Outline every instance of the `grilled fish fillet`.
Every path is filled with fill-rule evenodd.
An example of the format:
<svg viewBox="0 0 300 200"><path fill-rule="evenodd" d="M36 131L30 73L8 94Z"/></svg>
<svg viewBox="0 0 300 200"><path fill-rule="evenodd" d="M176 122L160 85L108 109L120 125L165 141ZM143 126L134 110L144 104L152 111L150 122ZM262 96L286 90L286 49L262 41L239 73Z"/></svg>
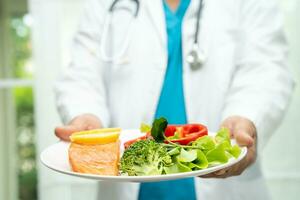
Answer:
<svg viewBox="0 0 300 200"><path fill-rule="evenodd" d="M106 144L87 145L72 143L69 148L69 161L73 171L75 172L92 174L103 175L113 175L117 176L119 172L120 147L120 141Z"/></svg>

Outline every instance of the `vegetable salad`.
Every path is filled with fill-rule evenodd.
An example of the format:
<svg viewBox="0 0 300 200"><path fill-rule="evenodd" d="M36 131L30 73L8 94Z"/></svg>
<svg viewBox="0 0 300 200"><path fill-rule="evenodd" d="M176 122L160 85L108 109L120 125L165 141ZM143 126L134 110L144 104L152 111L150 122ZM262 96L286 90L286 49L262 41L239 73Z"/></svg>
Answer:
<svg viewBox="0 0 300 200"><path fill-rule="evenodd" d="M208 168L209 167L221 164L227 163L230 158L235 158L239 157L241 150L239 146L231 144L229 129L221 128L214 137L208 135L206 127L202 125L179 125L181 126L168 125L167 119L159 118L153 122L152 127L142 124L141 131L147 133L147 135L125 143L125 147L126 149L122 155L120 169L122 175L135 176L143 176L169 174L194 171Z"/></svg>

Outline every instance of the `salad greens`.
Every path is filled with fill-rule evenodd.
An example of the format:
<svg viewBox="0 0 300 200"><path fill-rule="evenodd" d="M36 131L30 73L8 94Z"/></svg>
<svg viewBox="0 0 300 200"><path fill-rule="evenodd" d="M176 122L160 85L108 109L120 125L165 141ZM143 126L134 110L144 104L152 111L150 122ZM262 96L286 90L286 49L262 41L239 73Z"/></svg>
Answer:
<svg viewBox="0 0 300 200"><path fill-rule="evenodd" d="M152 123L151 134L152 136L156 142L160 142L159 143L164 141L165 137L164 132L168 124L167 120L165 118L161 117L161 118L154 120L153 125Z"/></svg>
<svg viewBox="0 0 300 200"><path fill-rule="evenodd" d="M225 128L221 128L214 137L212 136L203 136L192 142L187 145L182 145L170 142L164 134L164 132L168 124L167 119L161 118L154 121L151 130L152 139L137 141L126 149L121 159L121 173L131 176L153 175L170 174L204 169L208 167L225 163L231 158L236 158L240 155L241 151L240 147L237 145L231 145L230 135L229 130ZM140 128L149 131L149 126L144 124ZM168 141L168 143L164 143L164 139Z"/></svg>
<svg viewBox="0 0 300 200"><path fill-rule="evenodd" d="M142 123L140 127L140 131L143 133L151 132L151 126L147 125L149 124Z"/></svg>

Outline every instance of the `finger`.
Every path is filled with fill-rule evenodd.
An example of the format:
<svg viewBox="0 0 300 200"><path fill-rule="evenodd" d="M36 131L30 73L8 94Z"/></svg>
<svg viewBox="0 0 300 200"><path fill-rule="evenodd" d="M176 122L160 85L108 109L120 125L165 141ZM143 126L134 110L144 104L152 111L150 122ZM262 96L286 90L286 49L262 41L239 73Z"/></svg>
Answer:
<svg viewBox="0 0 300 200"><path fill-rule="evenodd" d="M222 169L224 170L221 170L214 172L215 175L220 176L226 174L227 170L226 169Z"/></svg>
<svg viewBox="0 0 300 200"><path fill-rule="evenodd" d="M243 167L239 164L235 164L237 165L234 165L226 169L222 170L221 171L223 172L214 173L215 175L214 179L215 178L220 178L222 179L234 176L238 176L239 175L244 171Z"/></svg>
<svg viewBox="0 0 300 200"><path fill-rule="evenodd" d="M86 130L88 130L99 129L101 127L97 125L90 125L88 126L87 126Z"/></svg>
<svg viewBox="0 0 300 200"><path fill-rule="evenodd" d="M68 141L70 140L69 137L72 133L77 132L82 130L78 127L73 125L67 125L69 126L56 127L55 130L55 135L59 138L63 140Z"/></svg>
<svg viewBox="0 0 300 200"><path fill-rule="evenodd" d="M210 174L200 176L200 178L217 178L217 177L214 173L210 173Z"/></svg>
<svg viewBox="0 0 300 200"><path fill-rule="evenodd" d="M251 163L249 161L249 157L250 157L252 153L249 151L246 156L246 157L242 159L242 160L231 167L230 168L229 172L228 170L228 175L231 176L238 176L242 174Z"/></svg>
<svg viewBox="0 0 300 200"><path fill-rule="evenodd" d="M236 133L235 132L234 137L235 139L240 146L245 146L249 147L253 146L254 142L254 139L248 134L244 132L240 131Z"/></svg>
<svg viewBox="0 0 300 200"><path fill-rule="evenodd" d="M210 173L212 174L208 174L206 175L200 176L200 178L204 178L208 179L215 178L223 178L221 179L229 177L228 173L226 173L219 175L214 174L216 173Z"/></svg>
<svg viewBox="0 0 300 200"><path fill-rule="evenodd" d="M244 158L244 159L232 166L225 169L220 170L216 172L211 173L207 175L201 176L201 178L220 178L222 179L227 178L233 176L238 176L242 174L249 164L247 160L247 157Z"/></svg>
<svg viewBox="0 0 300 200"><path fill-rule="evenodd" d="M228 172L229 168L225 169L224 169L214 172L211 173L206 175L200 176L202 178L221 178L219 177L223 176Z"/></svg>

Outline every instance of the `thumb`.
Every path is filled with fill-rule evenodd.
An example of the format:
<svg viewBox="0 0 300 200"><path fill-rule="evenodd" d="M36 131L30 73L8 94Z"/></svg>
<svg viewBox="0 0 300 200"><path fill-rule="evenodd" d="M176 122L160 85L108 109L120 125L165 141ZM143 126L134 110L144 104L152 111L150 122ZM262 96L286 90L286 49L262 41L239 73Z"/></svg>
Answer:
<svg viewBox="0 0 300 200"><path fill-rule="evenodd" d="M55 130L55 135L59 138L63 140L67 141L71 140L69 138L71 134L75 132L82 131L82 128L81 128L77 126L72 125L68 125L66 126L56 127Z"/></svg>
<svg viewBox="0 0 300 200"><path fill-rule="evenodd" d="M248 133L240 131L241 132L236 132L234 135L234 137L237 142L240 146L245 146L249 147L253 146L254 142L254 140Z"/></svg>

